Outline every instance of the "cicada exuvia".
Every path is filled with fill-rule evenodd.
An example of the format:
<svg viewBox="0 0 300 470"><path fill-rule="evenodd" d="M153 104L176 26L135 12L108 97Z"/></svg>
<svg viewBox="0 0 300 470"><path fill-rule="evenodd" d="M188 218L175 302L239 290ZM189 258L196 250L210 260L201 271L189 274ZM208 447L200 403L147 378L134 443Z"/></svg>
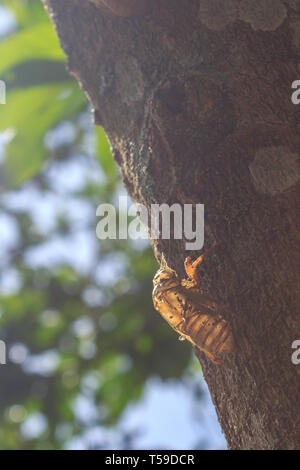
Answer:
<svg viewBox="0 0 300 470"><path fill-rule="evenodd" d="M186 339L206 354L214 363L220 364L224 363L217 357L227 353L232 353L235 348L234 339L230 326L220 313L220 309L217 304L206 295L200 288L200 281L197 270L197 266L203 261L204 256L200 256L194 263L189 256L185 261L185 269L189 279L181 279L176 272L167 266L164 259L161 266L153 280L154 287L152 296L155 308L175 331L179 334L182 339Z"/></svg>

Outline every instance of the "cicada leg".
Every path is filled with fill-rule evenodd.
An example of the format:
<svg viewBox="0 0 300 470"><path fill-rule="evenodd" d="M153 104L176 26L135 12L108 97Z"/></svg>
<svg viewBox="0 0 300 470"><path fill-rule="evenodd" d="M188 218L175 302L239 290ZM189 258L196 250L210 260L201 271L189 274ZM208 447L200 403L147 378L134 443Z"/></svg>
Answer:
<svg viewBox="0 0 300 470"><path fill-rule="evenodd" d="M185 264L185 269L186 273L190 279L194 282L195 285L200 283L200 278L197 270L197 266L201 264L203 260L203 255L199 257L194 261L193 262L191 257L187 257L184 264Z"/></svg>
<svg viewBox="0 0 300 470"><path fill-rule="evenodd" d="M197 269L198 265L200 265L203 261L205 257L213 251L216 247L216 245L212 247L200 256L194 261L193 262L190 256L186 258L184 265L185 265L185 269L186 273L189 277L194 283L196 285L200 283L200 278Z"/></svg>
<svg viewBox="0 0 300 470"><path fill-rule="evenodd" d="M218 365L223 365L224 363L224 362L216 357L216 356L209 352L205 350L202 351L210 358L212 362Z"/></svg>
<svg viewBox="0 0 300 470"><path fill-rule="evenodd" d="M215 364L219 365L223 365L225 363L220 359L218 359L215 355L208 351L202 348L196 347L199 351L201 351Z"/></svg>

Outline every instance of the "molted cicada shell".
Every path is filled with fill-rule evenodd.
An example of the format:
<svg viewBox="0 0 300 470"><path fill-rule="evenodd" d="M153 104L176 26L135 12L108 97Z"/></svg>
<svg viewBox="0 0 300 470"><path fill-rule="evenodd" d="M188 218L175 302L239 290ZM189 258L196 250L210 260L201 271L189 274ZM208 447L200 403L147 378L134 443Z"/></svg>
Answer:
<svg viewBox="0 0 300 470"><path fill-rule="evenodd" d="M197 271L197 265L203 261L203 255L194 262L188 257L185 262L185 268L190 280L180 279L175 271L169 268L164 260L161 267L154 277L153 302L155 308L169 324L180 336L182 339L186 339L202 351L214 362L218 364L222 364L222 362L217 356L228 353L232 353L235 348L234 340L231 329L228 322L220 315L218 305L200 290L199 283L199 279Z"/></svg>

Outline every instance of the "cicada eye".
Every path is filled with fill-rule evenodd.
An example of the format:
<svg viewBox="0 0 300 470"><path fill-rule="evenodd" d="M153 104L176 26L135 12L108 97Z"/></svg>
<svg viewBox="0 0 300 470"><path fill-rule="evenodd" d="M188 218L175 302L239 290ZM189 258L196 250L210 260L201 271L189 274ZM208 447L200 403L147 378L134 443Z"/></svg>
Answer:
<svg viewBox="0 0 300 470"><path fill-rule="evenodd" d="M159 284L161 285L165 283L167 281L171 279L173 279L177 277L176 272L171 269L167 268L168 269L161 268L157 273L154 278L153 281L154 286Z"/></svg>

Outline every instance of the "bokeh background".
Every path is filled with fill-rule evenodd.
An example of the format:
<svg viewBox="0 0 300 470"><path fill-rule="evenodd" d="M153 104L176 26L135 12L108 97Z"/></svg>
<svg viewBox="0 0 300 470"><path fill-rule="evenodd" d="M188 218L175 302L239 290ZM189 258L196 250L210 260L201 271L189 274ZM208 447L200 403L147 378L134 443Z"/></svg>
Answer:
<svg viewBox="0 0 300 470"><path fill-rule="evenodd" d="M190 345L178 341L176 335L153 309L151 296L153 275L158 267L147 241L98 240L96 236L96 207L103 202L117 204L119 196L125 194L103 129L93 127L89 103L76 82L66 72L66 61L53 28L39 0L8 0L0 2L0 77L7 85L6 104L0 104L0 339L7 344L7 365L0 365L0 449L222 449L226 446L198 363L193 357Z"/></svg>

